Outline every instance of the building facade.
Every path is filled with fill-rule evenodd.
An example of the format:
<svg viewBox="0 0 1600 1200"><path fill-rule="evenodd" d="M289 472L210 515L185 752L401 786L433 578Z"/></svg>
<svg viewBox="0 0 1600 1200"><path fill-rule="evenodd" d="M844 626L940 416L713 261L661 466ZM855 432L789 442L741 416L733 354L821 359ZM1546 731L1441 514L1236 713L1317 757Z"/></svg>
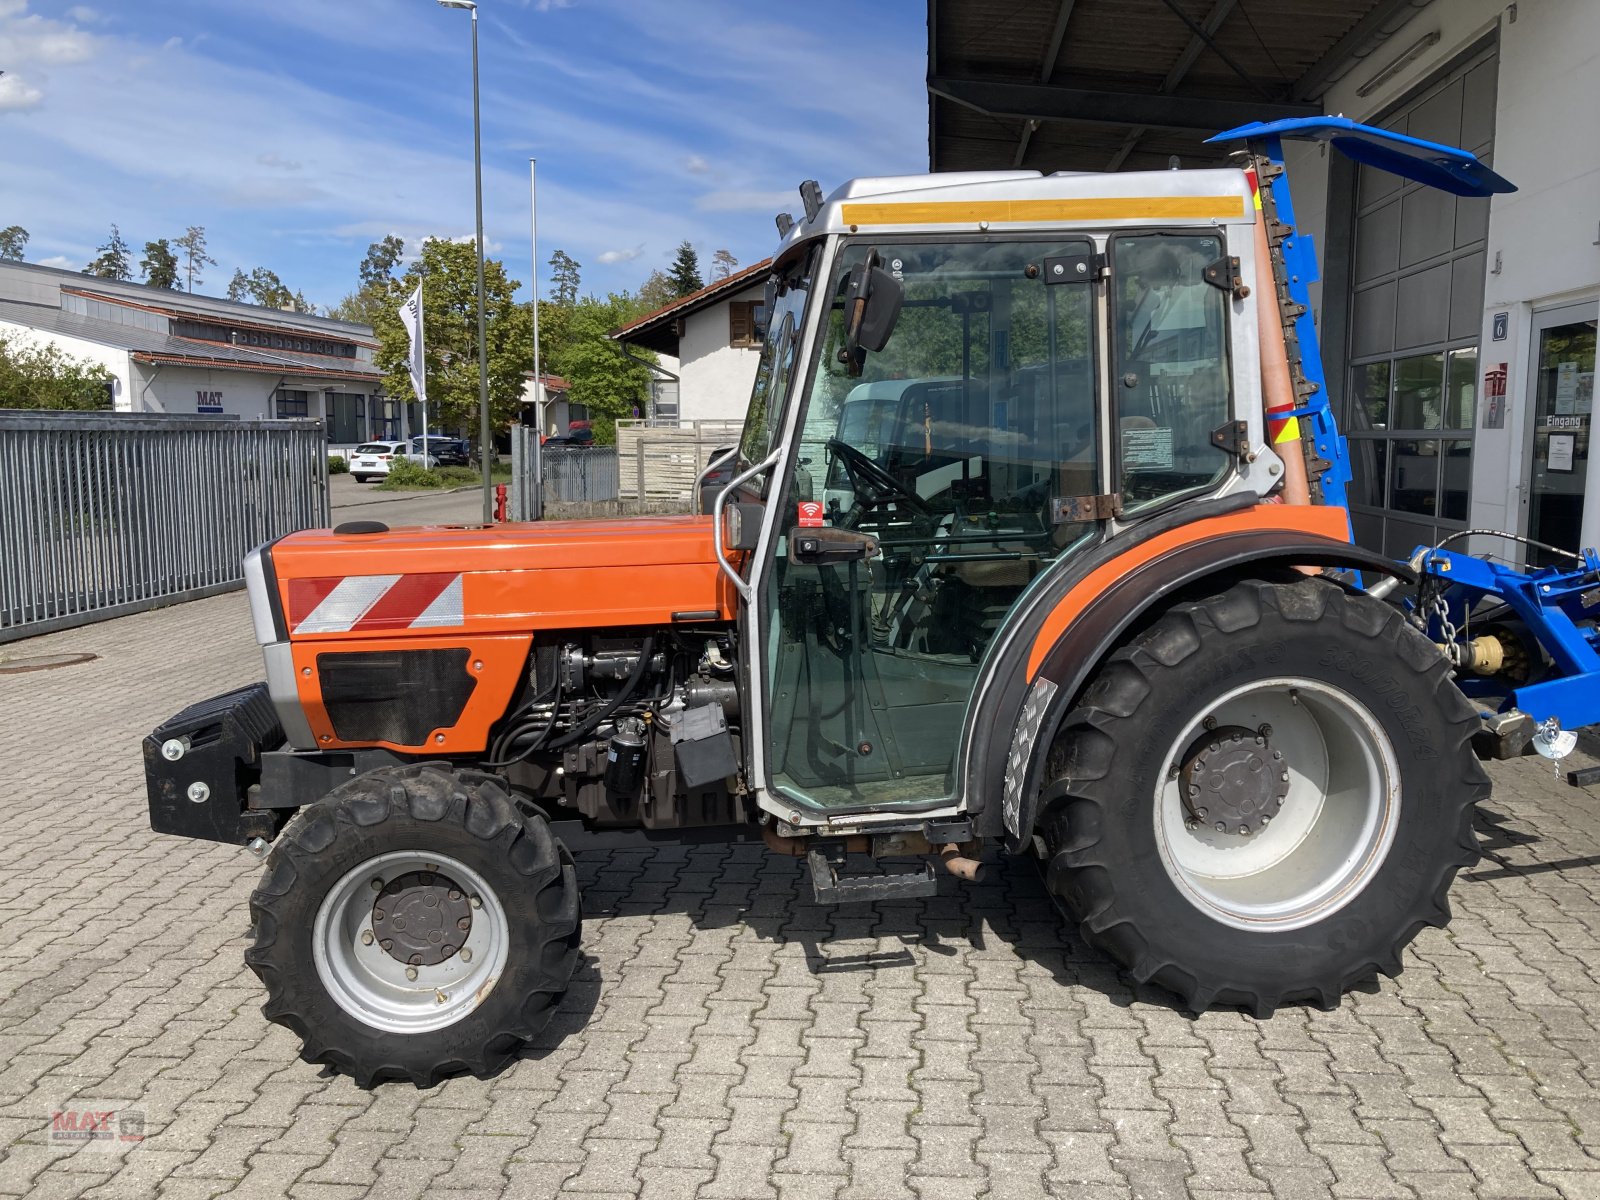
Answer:
<svg viewBox="0 0 1600 1200"><path fill-rule="evenodd" d="M1324 262L1320 315L1330 383L1354 458L1353 520L1358 540L1396 556L1469 527L1506 530L1571 550L1600 543L1600 503L1586 504L1586 495L1600 495L1600 461L1590 454L1597 321L1600 317L1600 89L1600 6L1588 0L1547 0L1509 5L1489 0L1433 0L1332 84L1323 99L1326 110L1416 136L1470 149L1518 186L1517 192L1468 200L1410 184L1308 146L1296 146L1289 163L1301 227L1316 234ZM1473 548L1511 554L1514 548L1485 539Z"/></svg>
<svg viewBox="0 0 1600 1200"><path fill-rule="evenodd" d="M384 395L374 357L377 345L370 327L18 262L0 262L0 334L57 348L66 355L103 365L112 376L107 405L119 411L214 414L256 418L309 418L324 421L331 448L347 448L370 439L400 439L420 430L420 412Z"/></svg>
<svg viewBox="0 0 1600 1200"><path fill-rule="evenodd" d="M753 387L761 343L755 322L771 260L763 260L678 300L613 332L610 336L625 345L654 351L670 361L655 370L658 379L651 418L685 424L700 421L742 421Z"/></svg>

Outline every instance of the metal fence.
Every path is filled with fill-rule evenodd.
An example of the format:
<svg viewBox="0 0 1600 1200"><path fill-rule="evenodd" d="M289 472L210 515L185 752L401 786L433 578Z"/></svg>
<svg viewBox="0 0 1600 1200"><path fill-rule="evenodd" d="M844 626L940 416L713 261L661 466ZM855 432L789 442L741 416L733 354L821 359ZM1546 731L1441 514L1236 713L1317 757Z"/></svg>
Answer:
<svg viewBox="0 0 1600 1200"><path fill-rule="evenodd" d="M618 498L618 453L614 447L553 446L543 446L542 460L545 501L554 503L611 501Z"/></svg>
<svg viewBox="0 0 1600 1200"><path fill-rule="evenodd" d="M320 421L261 421L177 415L0 411L0 643L240 587L242 558L253 546L295 530L328 525L327 442Z"/></svg>

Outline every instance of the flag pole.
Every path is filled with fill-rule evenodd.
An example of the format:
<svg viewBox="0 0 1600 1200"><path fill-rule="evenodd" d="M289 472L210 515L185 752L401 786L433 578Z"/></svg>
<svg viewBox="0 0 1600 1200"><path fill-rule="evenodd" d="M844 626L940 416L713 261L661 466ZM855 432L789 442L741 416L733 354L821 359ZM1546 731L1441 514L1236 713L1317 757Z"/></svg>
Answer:
<svg viewBox="0 0 1600 1200"><path fill-rule="evenodd" d="M542 473L542 443L545 418L545 390L542 381L541 351L539 333L539 269L537 242L536 182L536 158L530 158L530 216L532 324L534 347L534 403L537 426L532 447L532 480L529 516L533 519L539 519L543 516Z"/></svg>

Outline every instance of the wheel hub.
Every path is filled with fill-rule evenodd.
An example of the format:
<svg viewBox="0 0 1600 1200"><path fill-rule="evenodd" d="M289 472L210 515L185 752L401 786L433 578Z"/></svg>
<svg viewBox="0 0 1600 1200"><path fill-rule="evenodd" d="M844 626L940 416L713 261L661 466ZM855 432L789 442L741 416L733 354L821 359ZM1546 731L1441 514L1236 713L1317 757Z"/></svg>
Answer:
<svg viewBox="0 0 1600 1200"><path fill-rule="evenodd" d="M471 904L465 890L444 874L426 871L411 871L391 879L378 893L372 908L372 928L380 947L394 959L410 966L433 966L455 956L472 929Z"/></svg>
<svg viewBox="0 0 1600 1200"><path fill-rule="evenodd" d="M1210 825L1219 832L1249 835L1271 821L1281 808L1289 790L1289 774L1281 752L1269 744L1267 727L1252 729L1241 726L1223 726L1207 732L1190 749L1179 771L1182 801L1190 819Z"/></svg>

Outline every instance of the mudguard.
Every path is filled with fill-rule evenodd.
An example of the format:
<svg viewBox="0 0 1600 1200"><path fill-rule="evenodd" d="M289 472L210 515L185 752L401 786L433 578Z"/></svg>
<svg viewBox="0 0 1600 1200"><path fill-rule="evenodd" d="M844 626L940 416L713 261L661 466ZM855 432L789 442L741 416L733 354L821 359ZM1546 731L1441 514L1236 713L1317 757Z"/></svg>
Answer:
<svg viewBox="0 0 1600 1200"><path fill-rule="evenodd" d="M1213 578L1220 589L1243 577L1302 566L1368 570L1404 578L1410 575L1405 566L1347 542L1347 517L1343 509L1234 503L1205 518L1124 534L1091 551L1049 585L1025 612L1005 663L987 688L968 767L969 795L985 797L979 828L992 836L1002 836L1009 851L1020 852L1030 844L1042 762L1065 714L1099 663L1145 615L1174 593L1191 593Z"/></svg>

